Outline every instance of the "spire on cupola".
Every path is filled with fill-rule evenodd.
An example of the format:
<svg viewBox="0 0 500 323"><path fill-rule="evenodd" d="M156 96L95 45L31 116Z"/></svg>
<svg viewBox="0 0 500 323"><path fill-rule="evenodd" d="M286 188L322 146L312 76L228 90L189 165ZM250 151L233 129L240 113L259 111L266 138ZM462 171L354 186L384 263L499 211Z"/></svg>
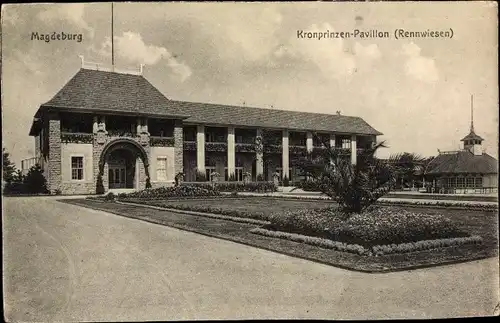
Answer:
<svg viewBox="0 0 500 323"><path fill-rule="evenodd" d="M471 119L470 132L467 136L460 140L464 142L464 150L468 150L475 155L482 155L482 148L481 144L484 139L477 135L474 130L473 113L473 95L471 95Z"/></svg>
<svg viewBox="0 0 500 323"><path fill-rule="evenodd" d="M473 116L473 96L471 93L471 121L470 132L473 133L474 133L474 129Z"/></svg>

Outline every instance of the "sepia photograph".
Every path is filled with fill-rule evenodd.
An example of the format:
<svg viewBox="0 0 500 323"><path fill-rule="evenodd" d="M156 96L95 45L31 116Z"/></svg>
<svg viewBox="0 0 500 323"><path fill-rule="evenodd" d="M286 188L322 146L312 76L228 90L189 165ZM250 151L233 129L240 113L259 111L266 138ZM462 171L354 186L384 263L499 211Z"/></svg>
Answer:
<svg viewBox="0 0 500 323"><path fill-rule="evenodd" d="M498 184L499 108L498 77L498 3L491 1L407 2L378 1L318 2L137 2L5 4L1 8L2 219L3 311L6 322L162 321L284 319L361 320L487 317L500 316Z"/></svg>

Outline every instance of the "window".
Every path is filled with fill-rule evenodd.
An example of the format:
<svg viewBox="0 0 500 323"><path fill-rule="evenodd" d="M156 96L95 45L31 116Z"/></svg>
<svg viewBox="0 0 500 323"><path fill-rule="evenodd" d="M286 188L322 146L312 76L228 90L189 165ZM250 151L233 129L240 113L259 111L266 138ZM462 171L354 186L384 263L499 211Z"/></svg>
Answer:
<svg viewBox="0 0 500 323"><path fill-rule="evenodd" d="M234 172L235 181L239 181L237 182L243 181L243 167L235 167L235 174ZM225 176L225 181L229 181L229 176L228 169L229 168L225 167L225 171L224 178Z"/></svg>
<svg viewBox="0 0 500 323"><path fill-rule="evenodd" d="M465 178L463 177L458 177L457 180L457 187L459 188L463 188L465 185Z"/></svg>
<svg viewBox="0 0 500 323"><path fill-rule="evenodd" d="M482 181L483 180L482 177L476 177L475 180L475 187L477 188L481 188L483 184Z"/></svg>
<svg viewBox="0 0 500 323"><path fill-rule="evenodd" d="M475 178L473 177L467 177L466 180L466 187L471 188L473 188L475 184Z"/></svg>
<svg viewBox="0 0 500 323"><path fill-rule="evenodd" d="M351 140L349 139L342 139L342 148L345 149L350 149L351 147Z"/></svg>
<svg viewBox="0 0 500 323"><path fill-rule="evenodd" d="M166 181L167 179L167 158L165 157L158 157L157 160L157 180L160 181Z"/></svg>
<svg viewBox="0 0 500 323"><path fill-rule="evenodd" d="M84 179L83 172L83 157L71 157L71 172L72 180L82 180Z"/></svg>

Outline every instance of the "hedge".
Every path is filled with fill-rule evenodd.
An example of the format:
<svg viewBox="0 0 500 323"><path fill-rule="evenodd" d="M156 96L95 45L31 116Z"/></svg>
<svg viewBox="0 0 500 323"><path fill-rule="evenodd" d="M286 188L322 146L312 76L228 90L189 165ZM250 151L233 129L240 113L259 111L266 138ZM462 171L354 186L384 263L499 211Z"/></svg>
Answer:
<svg viewBox="0 0 500 323"><path fill-rule="evenodd" d="M424 240L409 243L385 245L379 245L368 247L356 244L352 244L321 238L286 232L270 230L263 228L255 228L250 230L251 233L258 234L270 237L285 239L292 241L304 243L327 249L331 249L342 252L355 253L359 255L370 256L379 256L391 254L396 254L421 251L470 244L481 244L483 241L481 237L477 236L465 237L446 239Z"/></svg>
<svg viewBox="0 0 500 323"><path fill-rule="evenodd" d="M249 183L241 182L185 182L181 185L186 186L205 188L214 188L221 192L256 192L263 193L272 192L276 192L278 187L272 182L263 181L265 182L247 182Z"/></svg>

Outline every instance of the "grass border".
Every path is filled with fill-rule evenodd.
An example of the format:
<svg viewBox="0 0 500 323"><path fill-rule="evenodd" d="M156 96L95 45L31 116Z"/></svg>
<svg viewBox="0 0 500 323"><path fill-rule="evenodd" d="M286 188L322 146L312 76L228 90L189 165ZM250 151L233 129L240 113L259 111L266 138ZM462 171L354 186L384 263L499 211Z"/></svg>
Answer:
<svg viewBox="0 0 500 323"><path fill-rule="evenodd" d="M342 252L346 252L355 253L367 257L376 257L384 255L399 254L405 254L417 251L424 251L462 245L482 243L482 237L478 236L463 237L428 240L422 240L414 242L388 245L376 245L370 248L366 248L357 244L350 244L338 241L311 236L275 230L270 230L258 227L250 230L251 233L263 235L269 237L284 239L296 242L304 243L328 249L333 249ZM406 248L407 246L409 250L404 252L399 252Z"/></svg>

